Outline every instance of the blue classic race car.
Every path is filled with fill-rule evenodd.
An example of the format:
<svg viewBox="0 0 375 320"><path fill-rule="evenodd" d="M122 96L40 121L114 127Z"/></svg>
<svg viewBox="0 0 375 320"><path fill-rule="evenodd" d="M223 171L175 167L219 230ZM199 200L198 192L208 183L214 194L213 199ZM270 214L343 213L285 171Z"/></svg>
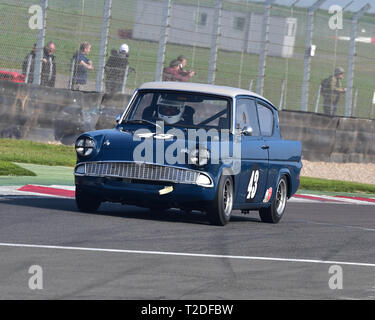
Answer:
<svg viewBox="0 0 375 320"><path fill-rule="evenodd" d="M235 88L202 84L171 82L151 82L144 84L135 91L123 114L116 117L117 125L114 129L86 132L76 139L77 164L75 168L76 202L80 211L95 212L104 201L141 206L157 210L166 210L170 208L179 208L185 211L198 210L206 213L210 224L225 225L230 219L232 210L240 210L244 213L257 209L263 222L278 223L284 214L287 200L296 192L299 186L302 147L300 142L283 140L280 135L277 110L267 99L249 91Z"/></svg>

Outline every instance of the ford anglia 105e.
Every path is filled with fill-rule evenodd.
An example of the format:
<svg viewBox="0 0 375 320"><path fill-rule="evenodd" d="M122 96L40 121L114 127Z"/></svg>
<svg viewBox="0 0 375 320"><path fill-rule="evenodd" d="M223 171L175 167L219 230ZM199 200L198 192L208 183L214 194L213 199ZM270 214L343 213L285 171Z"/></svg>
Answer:
<svg viewBox="0 0 375 320"><path fill-rule="evenodd" d="M235 88L202 84L171 82L149 82L136 89L122 115L116 116L117 126L112 129L82 133L76 140L77 164L75 168L76 202L80 211L95 212L103 201L115 202L146 207L159 211L171 208L179 208L185 211L198 210L205 212L210 223L216 225L225 225L230 219L233 210L240 210L244 213L258 209L261 222L278 223L285 212L287 200L298 190L302 147L300 142L283 140L280 135L277 109L265 98L249 91Z"/></svg>

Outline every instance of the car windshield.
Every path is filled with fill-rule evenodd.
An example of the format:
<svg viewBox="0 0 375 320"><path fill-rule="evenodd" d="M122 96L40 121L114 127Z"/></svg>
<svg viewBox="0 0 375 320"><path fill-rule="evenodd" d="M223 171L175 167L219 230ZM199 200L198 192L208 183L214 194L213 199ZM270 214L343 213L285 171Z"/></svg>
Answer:
<svg viewBox="0 0 375 320"><path fill-rule="evenodd" d="M230 99L211 95L207 95L199 93L173 92L169 91L141 90L130 107L129 113L122 123L155 123L159 121L163 121L165 125L200 128L230 129Z"/></svg>

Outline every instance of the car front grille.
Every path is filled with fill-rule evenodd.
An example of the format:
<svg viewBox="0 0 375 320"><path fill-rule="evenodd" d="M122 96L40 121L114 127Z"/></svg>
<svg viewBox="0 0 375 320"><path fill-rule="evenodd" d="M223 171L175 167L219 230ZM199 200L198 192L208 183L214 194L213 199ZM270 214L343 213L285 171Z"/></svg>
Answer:
<svg viewBox="0 0 375 320"><path fill-rule="evenodd" d="M89 176L104 177L114 177L130 179L144 180L163 181L175 183L195 184L199 174L199 172L187 169L153 164L128 162L89 162L85 164L85 175Z"/></svg>

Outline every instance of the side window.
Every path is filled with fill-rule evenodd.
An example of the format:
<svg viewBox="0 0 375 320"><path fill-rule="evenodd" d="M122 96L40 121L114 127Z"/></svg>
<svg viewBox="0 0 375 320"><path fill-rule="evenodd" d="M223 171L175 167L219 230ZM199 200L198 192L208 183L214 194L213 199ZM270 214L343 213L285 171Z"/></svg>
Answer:
<svg viewBox="0 0 375 320"><path fill-rule="evenodd" d="M239 124L240 129L242 129L246 126L251 126L253 132L252 136L259 136L260 134L259 126L256 108L256 104L254 100L251 99L241 98L237 100L237 103L236 128Z"/></svg>
<svg viewBox="0 0 375 320"><path fill-rule="evenodd" d="M261 134L264 136L272 136L273 133L274 119L272 110L260 103L257 103L258 112Z"/></svg>

